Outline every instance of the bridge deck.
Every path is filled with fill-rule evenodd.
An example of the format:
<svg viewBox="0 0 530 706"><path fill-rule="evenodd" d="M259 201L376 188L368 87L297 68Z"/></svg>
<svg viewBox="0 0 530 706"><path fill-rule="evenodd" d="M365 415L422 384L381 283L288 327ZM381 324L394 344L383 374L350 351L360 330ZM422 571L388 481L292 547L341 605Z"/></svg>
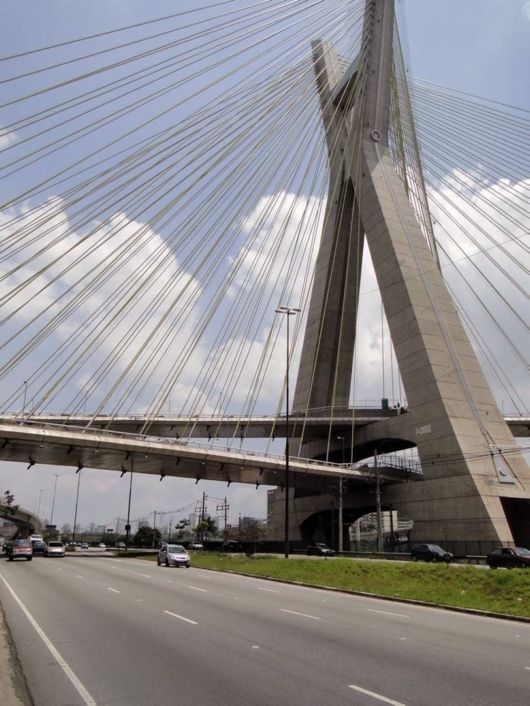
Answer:
<svg viewBox="0 0 530 706"><path fill-rule="evenodd" d="M124 473L131 471L157 475L161 477L170 476L275 486L282 485L284 477L285 456L246 451L240 452L214 444L201 446L196 443L190 444L184 441L106 430L84 429L74 426L47 424L26 421L17 423L0 423L0 460L20 462L29 465L44 464L112 470ZM317 489L323 487L330 479L342 477L363 485L374 481L374 469L367 466L333 463L290 457L290 468L293 487ZM396 482L412 477L419 478L418 472L412 475L408 469L380 467L380 479L382 483Z"/></svg>

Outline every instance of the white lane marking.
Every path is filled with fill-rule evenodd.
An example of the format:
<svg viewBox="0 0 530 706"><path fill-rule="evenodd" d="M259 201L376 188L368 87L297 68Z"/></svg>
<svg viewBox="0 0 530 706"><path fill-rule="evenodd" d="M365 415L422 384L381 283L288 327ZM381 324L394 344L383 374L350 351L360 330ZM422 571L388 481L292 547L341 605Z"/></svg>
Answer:
<svg viewBox="0 0 530 706"><path fill-rule="evenodd" d="M187 587L190 588L190 589L202 592L208 592L208 590L206 589L190 585L190 586Z"/></svg>
<svg viewBox="0 0 530 706"><path fill-rule="evenodd" d="M258 587L258 590L268 592L275 593L279 593L279 591L277 590L266 588Z"/></svg>
<svg viewBox="0 0 530 706"><path fill-rule="evenodd" d="M143 574L145 573L140 573L139 575L147 578L151 578L151 575ZM131 573L135 573L137 572L133 572Z"/></svg>
<svg viewBox="0 0 530 706"><path fill-rule="evenodd" d="M257 645L252 645L252 649L259 649L259 646Z"/></svg>
<svg viewBox="0 0 530 706"><path fill-rule="evenodd" d="M120 593L120 591L111 587L107 587L107 591L108 590L115 593Z"/></svg>
<svg viewBox="0 0 530 706"><path fill-rule="evenodd" d="M367 611L370 612L378 613L382 614L395 616L399 617L410 618L410 616L408 615L392 612L368 608Z"/></svg>
<svg viewBox="0 0 530 706"><path fill-rule="evenodd" d="M84 579L84 577L80 575L76 575L76 577L80 579Z"/></svg>
<svg viewBox="0 0 530 706"><path fill-rule="evenodd" d="M400 640L404 641L408 638L403 637L401 637Z"/></svg>
<svg viewBox="0 0 530 706"><path fill-rule="evenodd" d="M164 613L172 616L176 618L191 624L195 625L199 624L197 622L182 616L174 613L170 611L164 610Z"/></svg>
<svg viewBox="0 0 530 706"><path fill-rule="evenodd" d="M406 706L401 702L395 701L375 692L370 691L361 687L354 685L348 685L349 688L372 697L372 698L377 699L385 703L391 704L393 706Z"/></svg>
<svg viewBox="0 0 530 706"><path fill-rule="evenodd" d="M311 615L286 609L280 609L282 613L283 612L300 616L316 620L320 620L320 617L318 617Z"/></svg>
<svg viewBox="0 0 530 706"><path fill-rule="evenodd" d="M16 602L23 612L56 661L72 684L80 695L86 706L97 706L97 703L59 652L23 603L16 594L4 577L0 575L0 578L4 583Z"/></svg>
<svg viewBox="0 0 530 706"><path fill-rule="evenodd" d="M526 670L530 671L530 666L526 666L528 667L525 667L525 671Z"/></svg>

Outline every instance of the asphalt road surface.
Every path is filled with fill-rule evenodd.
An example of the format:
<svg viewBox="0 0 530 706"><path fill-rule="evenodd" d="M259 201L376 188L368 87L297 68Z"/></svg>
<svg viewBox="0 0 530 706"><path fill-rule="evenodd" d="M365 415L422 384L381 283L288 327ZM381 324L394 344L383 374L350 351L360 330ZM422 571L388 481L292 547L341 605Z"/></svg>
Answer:
<svg viewBox="0 0 530 706"><path fill-rule="evenodd" d="M0 599L35 706L336 706L380 706L386 704L413 706L527 706L530 702L530 624L463 614L201 570L166 568L142 560L92 557L38 558L30 562L0 562Z"/></svg>

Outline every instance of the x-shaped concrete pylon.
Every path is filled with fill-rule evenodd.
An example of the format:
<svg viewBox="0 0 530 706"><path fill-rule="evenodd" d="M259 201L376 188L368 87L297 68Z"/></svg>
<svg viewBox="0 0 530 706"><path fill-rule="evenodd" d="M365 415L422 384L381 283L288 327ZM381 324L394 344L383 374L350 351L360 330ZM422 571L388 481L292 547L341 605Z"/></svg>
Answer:
<svg viewBox="0 0 530 706"><path fill-rule="evenodd" d="M395 488L390 501L414 519L417 539L471 537L492 542L513 541L512 528L523 527L530 545L530 504L530 470L520 453L514 452L514 440L499 411L427 241L422 232L388 147L390 89L393 55L394 0L367 0L361 58L345 75L332 48L322 41L313 47L316 76L329 155L330 189L293 409L300 413L325 407L337 410L347 408L355 337L363 236L367 239L410 411L414 418L415 437L405 441L418 448L426 480L410 489ZM523 503L508 514L503 507L515 502ZM494 449L510 449L509 455L492 454ZM529 520L512 519L526 514Z"/></svg>

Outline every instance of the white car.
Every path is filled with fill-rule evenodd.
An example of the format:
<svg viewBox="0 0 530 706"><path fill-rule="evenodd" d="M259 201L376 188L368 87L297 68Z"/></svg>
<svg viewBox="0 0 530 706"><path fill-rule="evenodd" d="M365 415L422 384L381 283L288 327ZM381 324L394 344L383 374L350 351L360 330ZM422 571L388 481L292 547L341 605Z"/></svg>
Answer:
<svg viewBox="0 0 530 706"><path fill-rule="evenodd" d="M49 541L46 551L46 556L51 557L65 557L65 547L63 543L59 541Z"/></svg>

